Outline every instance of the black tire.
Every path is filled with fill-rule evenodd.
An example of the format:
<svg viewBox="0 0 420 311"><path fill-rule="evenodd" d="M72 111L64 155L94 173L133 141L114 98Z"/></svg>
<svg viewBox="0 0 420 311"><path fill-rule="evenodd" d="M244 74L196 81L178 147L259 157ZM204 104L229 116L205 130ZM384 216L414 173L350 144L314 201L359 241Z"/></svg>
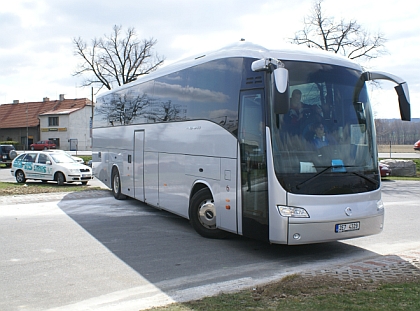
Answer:
<svg viewBox="0 0 420 311"><path fill-rule="evenodd" d="M65 182L65 178L63 174L64 173L58 172L57 171L55 178L57 182L58 186L63 186Z"/></svg>
<svg viewBox="0 0 420 311"><path fill-rule="evenodd" d="M44 147L43 150L48 150L48 147Z"/></svg>
<svg viewBox="0 0 420 311"><path fill-rule="evenodd" d="M203 237L217 239L224 238L227 236L227 232L221 230L216 228L216 210L212 196L210 190L205 188L198 191L192 198L190 202L189 212L189 216L190 222L193 228Z"/></svg>
<svg viewBox="0 0 420 311"><path fill-rule="evenodd" d="M26 181L26 177L23 171L19 170L18 170L15 175L15 176L17 183L25 183Z"/></svg>
<svg viewBox="0 0 420 311"><path fill-rule="evenodd" d="M35 149L32 145L31 150L35 150Z"/></svg>
<svg viewBox="0 0 420 311"><path fill-rule="evenodd" d="M118 200L123 200L127 198L126 195L122 194L121 191L121 181L118 169L114 168L112 171L111 182L111 188L114 198Z"/></svg>

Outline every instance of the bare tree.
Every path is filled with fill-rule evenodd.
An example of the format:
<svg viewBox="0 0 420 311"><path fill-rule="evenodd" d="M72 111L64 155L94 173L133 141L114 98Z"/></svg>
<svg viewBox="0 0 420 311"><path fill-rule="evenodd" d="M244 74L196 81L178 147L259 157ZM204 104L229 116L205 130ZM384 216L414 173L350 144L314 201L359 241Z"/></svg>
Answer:
<svg viewBox="0 0 420 311"><path fill-rule="evenodd" d="M316 0L310 14L304 18L304 29L295 33L295 37L291 40L294 44L305 45L311 48L316 48L341 54L351 59L363 58L368 59L376 58L386 52L384 45L386 40L383 34L379 33L372 35L358 24L356 20L345 21L343 18L337 23L333 17L325 17L321 5L323 0Z"/></svg>
<svg viewBox="0 0 420 311"><path fill-rule="evenodd" d="M133 124L138 118L147 119L147 109L151 105L152 101L146 93L140 94L142 95L133 92L123 93L124 94L115 93L109 94L107 99L102 104L95 108L95 114L102 115L103 120L106 120L111 126Z"/></svg>
<svg viewBox="0 0 420 311"><path fill-rule="evenodd" d="M164 61L164 57L160 57L151 51L157 42L154 38L141 40L138 39L134 28L128 28L124 38L121 34L122 27L115 25L112 34L103 38L96 38L92 40L92 46L88 46L81 37L72 39L75 46L75 55L80 57L83 61L78 67L74 74L75 76L87 74L92 75L83 82L83 86L90 86L96 84L101 84L100 88L105 87L110 91L115 84L119 86L136 80L138 76L152 72L158 68Z"/></svg>

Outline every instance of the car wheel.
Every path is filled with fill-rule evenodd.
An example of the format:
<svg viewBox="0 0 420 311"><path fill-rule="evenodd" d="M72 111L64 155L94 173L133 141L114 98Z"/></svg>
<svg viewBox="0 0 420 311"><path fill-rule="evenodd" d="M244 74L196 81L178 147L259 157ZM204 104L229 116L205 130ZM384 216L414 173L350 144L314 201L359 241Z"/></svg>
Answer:
<svg viewBox="0 0 420 311"><path fill-rule="evenodd" d="M112 172L111 185L112 192L115 198L119 200L127 199L126 198L126 196L121 193L121 183L120 176L118 170L119 169L114 168Z"/></svg>
<svg viewBox="0 0 420 311"><path fill-rule="evenodd" d="M26 178L24 172L20 170L18 170L15 175L15 176L17 183L24 183L26 182Z"/></svg>
<svg viewBox="0 0 420 311"><path fill-rule="evenodd" d="M64 175L62 174L64 173L59 172L57 173L56 174L56 178L55 178L57 182L58 185L60 186L64 185L65 179Z"/></svg>
<svg viewBox="0 0 420 311"><path fill-rule="evenodd" d="M222 238L226 237L227 233L223 231L216 228L216 209L211 193L209 189L205 188L198 191L192 198L190 203L189 214L190 222L193 228L202 236L208 238Z"/></svg>
<svg viewBox="0 0 420 311"><path fill-rule="evenodd" d="M48 147L44 147L43 150L48 150Z"/></svg>
<svg viewBox="0 0 420 311"><path fill-rule="evenodd" d="M33 146L29 149L34 150L35 150L35 148Z"/></svg>

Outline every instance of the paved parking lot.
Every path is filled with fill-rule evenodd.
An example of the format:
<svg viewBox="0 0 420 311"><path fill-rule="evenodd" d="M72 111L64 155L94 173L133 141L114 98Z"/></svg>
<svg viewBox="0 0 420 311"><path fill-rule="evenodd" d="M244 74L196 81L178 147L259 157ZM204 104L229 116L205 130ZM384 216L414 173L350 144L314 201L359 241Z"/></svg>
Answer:
<svg viewBox="0 0 420 311"><path fill-rule="evenodd" d="M253 286L279 279L287 274L300 273L307 276L328 274L343 280L358 278L372 281L402 273L419 274L420 234L418 224L420 191L419 182L388 181L383 183L383 198L386 206L385 229L382 234L364 238L331 243L292 247L265 244L235 236L225 240L211 240L202 238L192 229L187 220L153 208L134 200L118 201L106 190L0 197L0 280L0 310L138 310L175 301L184 301ZM11 173L3 169L0 173L0 177Z"/></svg>

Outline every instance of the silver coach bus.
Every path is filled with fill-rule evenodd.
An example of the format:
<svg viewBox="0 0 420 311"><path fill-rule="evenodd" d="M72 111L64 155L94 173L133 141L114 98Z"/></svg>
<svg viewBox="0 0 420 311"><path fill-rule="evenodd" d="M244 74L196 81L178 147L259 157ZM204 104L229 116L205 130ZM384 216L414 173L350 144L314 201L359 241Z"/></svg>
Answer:
<svg viewBox="0 0 420 311"><path fill-rule="evenodd" d="M301 244L340 240L381 233L384 221L384 207L381 199L380 178L373 116L367 92L366 80L385 79L395 82L402 119L410 121L410 108L407 84L398 77L380 72L363 72L361 67L348 59L333 54L310 50L270 50L243 41L220 50L166 66L131 83L115 89L98 97L94 112L93 131L93 167L95 176L111 189L116 199L130 197L189 219L195 230L204 237L217 238L225 236L228 232L280 244Z"/></svg>

